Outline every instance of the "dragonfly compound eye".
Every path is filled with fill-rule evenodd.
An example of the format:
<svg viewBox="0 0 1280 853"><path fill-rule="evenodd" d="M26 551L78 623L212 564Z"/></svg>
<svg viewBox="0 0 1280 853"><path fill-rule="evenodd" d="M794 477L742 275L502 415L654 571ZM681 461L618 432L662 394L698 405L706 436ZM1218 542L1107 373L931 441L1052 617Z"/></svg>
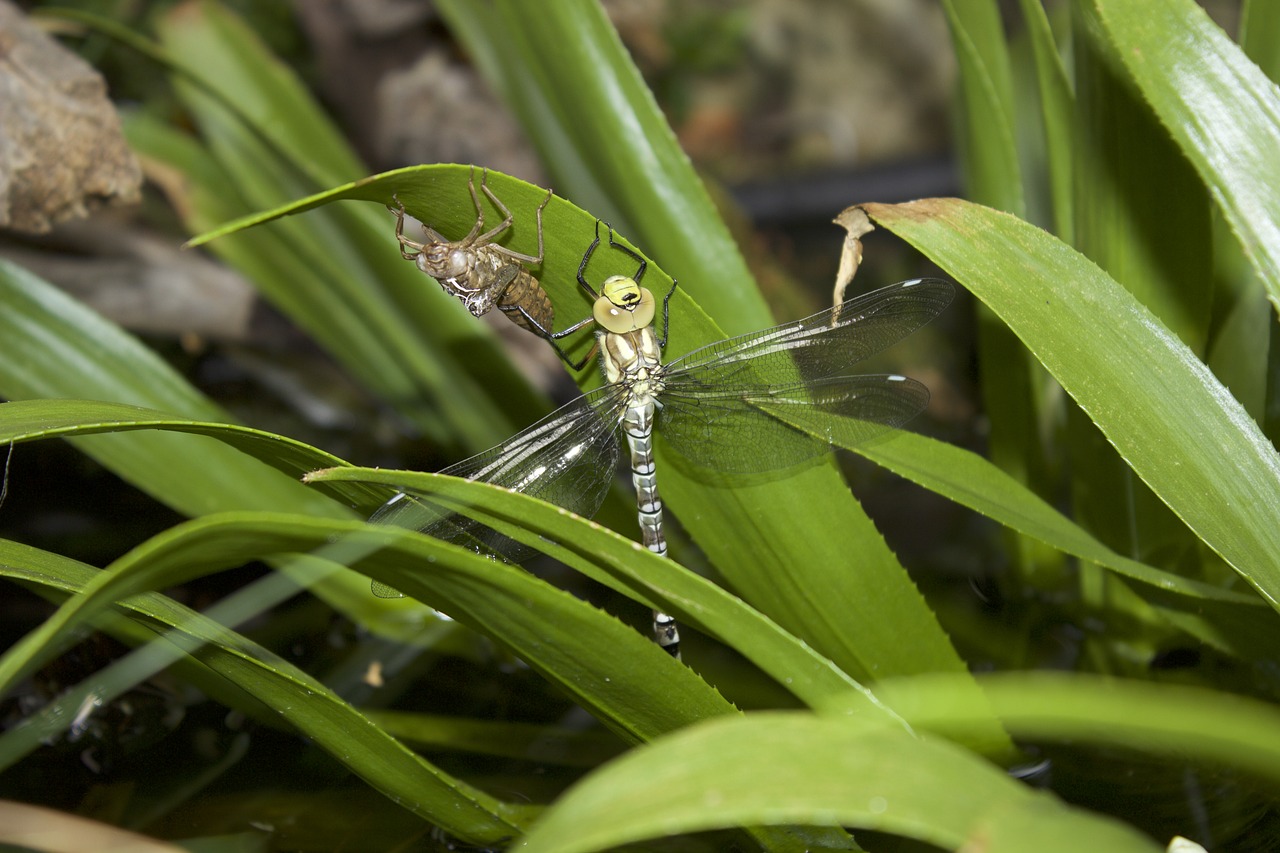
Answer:
<svg viewBox="0 0 1280 853"><path fill-rule="evenodd" d="M609 332L620 334L645 328L653 322L656 310L656 303L650 291L641 287L631 278L623 276L612 276L604 282L600 296L596 301L593 311L595 321Z"/></svg>

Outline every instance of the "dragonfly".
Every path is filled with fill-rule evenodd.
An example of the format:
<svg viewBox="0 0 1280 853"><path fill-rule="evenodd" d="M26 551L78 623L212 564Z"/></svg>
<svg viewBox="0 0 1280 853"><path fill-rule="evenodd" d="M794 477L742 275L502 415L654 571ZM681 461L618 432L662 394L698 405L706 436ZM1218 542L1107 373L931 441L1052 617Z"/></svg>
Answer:
<svg viewBox="0 0 1280 853"><path fill-rule="evenodd" d="M470 232L460 240L450 241L429 225L422 224L426 242L412 240L404 234L405 208L398 198L392 211L396 216L396 236L402 258L414 261L419 270L437 280L444 292L458 297L473 316L480 317L496 307L517 325L548 340L563 360L570 360L556 342L561 336L553 335L554 309L548 296L526 265L541 266L545 257L542 214L553 194L550 189L536 211L538 253L534 255L517 252L494 241L512 225L514 217L506 206L487 185L487 169L483 170L480 189L504 217L496 226L484 232L484 211L475 187L473 167L467 184L476 212L476 220Z"/></svg>
<svg viewBox="0 0 1280 853"><path fill-rule="evenodd" d="M647 261L609 233L609 246L639 260L635 274L606 278L598 292L585 280L587 265L600 243L599 225L578 269L578 283L595 297L593 311L605 385L581 396L502 444L445 469L441 473L502 486L540 498L589 518L597 512L617 473L621 438L627 442L643 547L662 556L667 554L652 446L655 429L661 432L668 446L700 467L728 474L757 474L795 466L829 451L830 443L792 425L796 420L812 423L814 415L840 425L842 441L865 442L902 426L926 408L930 393L922 383L901 375L851 375L845 371L931 321L951 302L954 291L949 281L927 278L904 281L846 301L804 319L709 344L664 364L661 357L668 338L670 290L663 301L661 338L653 327L658 307L653 293L641 285ZM518 561L533 551L476 522L432 503L427 495L405 490L379 509L370 521L408 527L491 554ZM678 657L679 635L674 618L655 610L654 637L663 648Z"/></svg>

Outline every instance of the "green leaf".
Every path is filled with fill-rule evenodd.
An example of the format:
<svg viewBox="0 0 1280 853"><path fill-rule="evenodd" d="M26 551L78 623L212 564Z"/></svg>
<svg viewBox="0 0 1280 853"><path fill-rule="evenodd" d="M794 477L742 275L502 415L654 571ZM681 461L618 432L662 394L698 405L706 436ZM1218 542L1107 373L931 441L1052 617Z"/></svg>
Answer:
<svg viewBox="0 0 1280 853"><path fill-rule="evenodd" d="M1031 672L990 674L979 677L984 703L973 707L972 691L964 698L952 691L957 683L948 677L928 676L882 682L876 690L916 725L953 736L964 731L970 719L981 721L994 711L1014 736L1022 740L1075 741L1162 754L1180 762L1190 759L1212 765L1238 768L1274 783L1280 781L1280 714L1274 705L1220 691L1068 673Z"/></svg>
<svg viewBox="0 0 1280 853"><path fill-rule="evenodd" d="M1213 196L1267 287L1273 306L1280 310L1280 200L1272 189L1280 183L1280 91L1192 0L1172 0L1162 6L1159 16L1136 4L1111 0L1092 0L1078 5L1112 43L1115 57L1124 67Z"/></svg>
<svg viewBox="0 0 1280 853"><path fill-rule="evenodd" d="M1074 43L1074 65L1077 84L1076 179L1076 247L1127 289L1198 356L1204 357L1214 294L1211 206L1201 181L1123 69L1089 15L1077 11ZM1068 417L1068 450L1073 461L1071 487L1075 513L1106 545L1143 561L1176 554L1189 564L1194 560L1195 542L1180 522L1133 475L1091 423L1073 410Z"/></svg>
<svg viewBox="0 0 1280 853"><path fill-rule="evenodd" d="M1160 848L1136 830L1116 821L1071 808L1049 795L1032 791L986 762L945 742L917 740L904 733L799 713L759 713L749 717L706 723L626 755L587 777L555 803L515 849L530 852L585 853L681 833L746 824L796 823L864 828L916 839L947 850L1026 851L1156 851Z"/></svg>
<svg viewBox="0 0 1280 853"><path fill-rule="evenodd" d="M0 685L11 684L40 650L113 603L149 588L160 587L272 554L301 553L356 569L433 605L458 620L497 639L630 743L644 741L712 715L736 713L734 708L702 680L630 628L575 597L554 588L522 570L433 539L391 527L264 513L229 513L183 524L147 541L97 575L59 611L0 658ZM783 850L795 847L788 834L763 831L762 840ZM430 818L449 828L458 827L456 816L432 814ZM281 703L298 704L299 694L297 690L282 695ZM335 726L335 738L345 733Z"/></svg>
<svg viewBox="0 0 1280 853"><path fill-rule="evenodd" d="M1026 216L1027 178L1019 158L1013 73L999 8L990 0L944 0L942 4L950 28L952 45L957 60L962 108L958 115L959 131L957 143L964 170L968 196L992 206ZM1049 422L1042 372L1012 335L980 305L977 313L979 366L984 408L990 423L989 447L993 462L1041 495L1052 490L1040 425ZM1045 561L1023 553L1019 562L1034 564ZM1025 549L1025 540L1011 544Z"/></svg>
<svg viewBox="0 0 1280 853"><path fill-rule="evenodd" d="M1077 179L1075 183L1077 210L1089 212L1077 218L1075 246L1133 294L1198 355L1203 355L1213 293L1210 206L1202 183L1139 91L1127 77L1111 47L1086 14L1075 39ZM1176 28L1170 27L1161 34L1164 39L1176 38ZM1162 20L1164 16L1147 16L1149 20Z"/></svg>
<svg viewBox="0 0 1280 853"><path fill-rule="evenodd" d="M202 396L140 342L58 290L17 267L0 260L0 336L7 344L0 348L0 394L12 400L31 398L91 398L143 406L206 422L230 421L226 413ZM286 507L330 517L344 517L345 511L331 501L237 451L207 437L156 433L72 438L72 443L151 495L181 512L192 515L234 508L276 509Z"/></svg>
<svg viewBox="0 0 1280 853"><path fill-rule="evenodd" d="M1226 560L1275 607L1280 606L1280 488L1280 457L1245 411L1204 365L1131 295L1081 255L1039 229L1005 214L955 199L865 206L871 218L910 242L955 277L1000 316L1072 396L1136 472L1199 537Z"/></svg>
<svg viewBox="0 0 1280 853"><path fill-rule="evenodd" d="M545 260L536 273L557 311L556 330L590 316L593 304L576 280L581 259L596 235L596 217L557 195L547 199L547 190L495 171L480 172L463 165L439 164L406 167L350 182L259 213L242 217L193 238L188 245L218 244L222 239L279 219L347 200L371 201L382 207L403 203L406 212L446 235L466 235L477 219L467 184L474 178L478 193L481 180L517 215L505 244L518 252L537 253L534 211L547 200L542 216ZM681 287L673 292L671 340L676 342L703 337L713 327ZM635 261L601 252L593 261L588 279L598 285L609 271L635 273ZM672 291L673 281L662 269L650 260L642 282L661 298ZM574 356L585 355L594 338L591 328L572 338ZM499 212L486 202L485 223L499 222ZM401 266L414 271L420 282L429 280L402 259ZM583 375L584 379L596 378L598 370L591 366ZM620 234L615 239L644 255ZM392 216L387 214L387 235L393 234ZM400 258L393 244L384 247L386 252Z"/></svg>
<svg viewBox="0 0 1280 853"><path fill-rule="evenodd" d="M1043 141L1053 219L1054 232L1067 243L1074 244L1073 199L1073 115L1075 111L1074 94L1055 41L1044 6L1036 0L1018 0L1034 59L1036 81L1043 126Z"/></svg>
<svg viewBox="0 0 1280 853"><path fill-rule="evenodd" d="M596 581L655 608L663 610L725 642L812 707L843 708L847 712L893 720L893 712L876 702L872 694L807 646L737 598L671 560L646 551L636 543L545 502L492 485L423 473L352 468L313 472L307 481L316 483L342 481L396 485L432 496L434 502L479 521L514 539L550 555Z"/></svg>
<svg viewBox="0 0 1280 853"><path fill-rule="evenodd" d="M0 402L0 441L15 444L47 438L130 432L137 430L154 430L210 436L238 449L296 480L315 468L350 464L339 458L299 441L271 433L233 424L198 421L136 406L96 401L57 399ZM323 483L319 489L342 501L376 506L394 494L389 490L325 489Z"/></svg>
<svg viewBox="0 0 1280 853"><path fill-rule="evenodd" d="M927 437L903 431L892 434L892 439L868 444L858 442L858 424L854 421L849 439L842 436L829 415L806 422L792 406L783 411L762 402L761 407L811 435L820 436L857 453L922 486L1065 553L1101 565L1142 584L1183 596L1261 607L1264 602L1252 594L1232 591L1163 571L1117 554L998 468L976 454Z"/></svg>
<svg viewBox="0 0 1280 853"><path fill-rule="evenodd" d="M943 0L942 6L946 15L959 68L959 84L964 106L959 115L963 124L960 143L964 159L969 194L985 203L1020 215L1025 213L1024 187L1015 145L1012 71L999 10L991 0Z"/></svg>

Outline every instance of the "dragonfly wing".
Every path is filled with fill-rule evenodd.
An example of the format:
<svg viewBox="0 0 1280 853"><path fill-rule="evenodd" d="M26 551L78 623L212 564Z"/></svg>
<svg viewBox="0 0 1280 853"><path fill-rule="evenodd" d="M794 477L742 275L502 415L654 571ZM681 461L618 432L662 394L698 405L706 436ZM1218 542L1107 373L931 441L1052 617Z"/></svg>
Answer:
<svg viewBox="0 0 1280 853"><path fill-rule="evenodd" d="M780 386L753 386L728 389L689 388L668 385L659 419L659 428L668 445L700 466L730 473L749 474L781 469L806 461L826 451L831 443L847 446L868 441L906 423L926 407L930 395L923 383L900 376L868 375L835 377Z"/></svg>
<svg viewBox="0 0 1280 853"><path fill-rule="evenodd" d="M789 386L798 382L842 374L846 369L880 351L929 322L949 304L955 292L951 283L938 279L917 279L901 282L858 297L804 319L725 340L697 349L669 363L668 375L697 374L702 383L713 388L760 386Z"/></svg>
<svg viewBox="0 0 1280 853"><path fill-rule="evenodd" d="M588 517L596 514L616 473L618 450L616 431L625 399L616 386L609 386L580 397L504 443L445 469L440 473L493 484L534 496ZM407 489L376 512L370 520L375 523L394 523L482 552L496 554L516 562L527 557L532 550L474 520L450 510L425 493Z"/></svg>

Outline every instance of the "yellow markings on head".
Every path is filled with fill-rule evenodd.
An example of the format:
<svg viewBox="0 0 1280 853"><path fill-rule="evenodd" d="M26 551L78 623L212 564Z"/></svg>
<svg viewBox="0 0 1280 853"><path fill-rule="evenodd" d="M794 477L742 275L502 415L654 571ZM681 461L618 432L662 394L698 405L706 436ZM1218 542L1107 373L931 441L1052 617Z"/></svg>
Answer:
<svg viewBox="0 0 1280 853"><path fill-rule="evenodd" d="M593 309L593 315L596 322L610 333L621 334L652 325L656 311L656 303L651 291L642 287L632 278L618 275L607 278Z"/></svg>

